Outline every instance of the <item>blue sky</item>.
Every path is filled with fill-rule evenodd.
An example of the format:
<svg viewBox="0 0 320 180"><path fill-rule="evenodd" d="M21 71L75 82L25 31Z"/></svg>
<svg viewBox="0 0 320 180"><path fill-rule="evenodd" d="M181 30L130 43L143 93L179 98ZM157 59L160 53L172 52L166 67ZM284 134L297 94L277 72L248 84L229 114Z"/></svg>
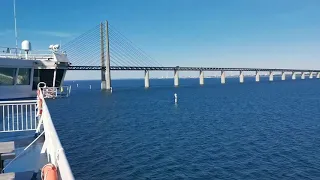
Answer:
<svg viewBox="0 0 320 180"><path fill-rule="evenodd" d="M58 0L52 1L34 0L30 1L16 0L19 36L19 45L22 39L27 39L31 41L34 49L46 49L51 44L60 42L65 43L93 27L101 21L107 20L133 42L163 65L168 66L205 66L228 67L266 67L289 68L309 68L320 69L320 22L320 0L228 0L223 1L203 0L132 0L90 0L72 1ZM2 46L14 46L14 32L12 0L1 0L0 15L4 19L0 24L0 37ZM67 78L96 79L100 76L99 72L69 72ZM116 78L131 77L142 77L144 72L114 72L112 76ZM150 77L166 75L166 73L151 72ZM197 75L197 73L189 73L185 72L181 75Z"/></svg>

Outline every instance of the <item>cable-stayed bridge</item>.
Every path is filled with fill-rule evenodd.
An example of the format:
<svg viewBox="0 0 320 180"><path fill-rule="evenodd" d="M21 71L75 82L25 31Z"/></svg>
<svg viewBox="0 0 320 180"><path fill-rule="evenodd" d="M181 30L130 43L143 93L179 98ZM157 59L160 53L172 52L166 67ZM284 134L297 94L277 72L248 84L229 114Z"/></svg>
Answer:
<svg viewBox="0 0 320 180"><path fill-rule="evenodd" d="M99 24L68 43L63 45L63 50L67 53L71 63L67 70L97 70L101 71L101 89L111 89L111 75L110 71L145 71L145 87L149 87L149 71L174 71L174 85L179 86L179 71L199 71L199 79L200 85L204 85L204 71L221 71L221 82L223 85L226 81L226 71L238 71L240 84L244 82L244 71L250 71L255 72L255 78L258 83L260 80L260 72L269 72L269 81L273 81L274 72L280 72L282 81L286 79L286 75L290 74L292 79L296 79L296 74L301 74L301 79L305 79L307 75L312 79L315 74L316 78L320 78L320 70L304 69L292 69L270 68L232 68L210 67L192 67L176 66L174 67L164 66L151 57L126 37L117 29L106 21Z"/></svg>

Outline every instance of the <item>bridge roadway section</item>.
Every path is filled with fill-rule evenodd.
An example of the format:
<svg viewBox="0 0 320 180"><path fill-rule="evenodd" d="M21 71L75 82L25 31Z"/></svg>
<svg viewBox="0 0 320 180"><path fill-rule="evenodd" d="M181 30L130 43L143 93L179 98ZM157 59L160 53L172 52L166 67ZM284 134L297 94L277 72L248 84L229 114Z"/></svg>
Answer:
<svg viewBox="0 0 320 180"><path fill-rule="evenodd" d="M309 75L310 80L311 78L312 80L314 73L319 80L320 76L320 70L302 69L292 69L270 68L229 68L207 67L182 67L178 66L174 67L150 67L128 66L110 66L109 69L104 66L69 66L67 70L100 70L102 73L102 80L101 85L102 89L111 90L111 75L110 71L145 71L145 86L147 89L150 85L149 80L149 71L174 71L174 86L179 86L179 71L200 71L199 78L200 85L204 85L204 71L221 71L221 82L223 85L226 81L226 76L225 71L239 71L239 79L240 83L244 83L244 74L243 72L247 71L251 71L255 72L255 79L258 83L260 81L260 77L259 72L269 72L269 81L273 81L274 72L281 72L281 80L285 80L286 76L286 72L290 74L292 79L295 80L296 78L296 74L301 74L301 79L305 79L305 75Z"/></svg>

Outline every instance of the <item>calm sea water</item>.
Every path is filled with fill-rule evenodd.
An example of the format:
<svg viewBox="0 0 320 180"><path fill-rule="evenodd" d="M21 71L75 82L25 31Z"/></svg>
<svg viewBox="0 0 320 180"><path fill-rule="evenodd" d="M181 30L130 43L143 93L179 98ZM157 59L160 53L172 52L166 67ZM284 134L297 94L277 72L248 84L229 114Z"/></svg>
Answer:
<svg viewBox="0 0 320 180"><path fill-rule="evenodd" d="M72 85L72 93L70 98L47 101L55 124L76 179L82 180L93 179L241 179L320 179L320 80L314 79L281 81L277 76L274 82L269 82L263 77L259 83L254 82L254 78L246 78L244 84L239 84L237 79L227 79L227 84L221 85L219 79L205 79L205 85L201 87L198 79L180 79L181 87L173 88L173 79L163 80L151 80L151 88L143 89L144 80L113 80L113 94L99 91L100 81L86 81L66 82ZM178 104L174 105L173 96L174 92L178 94ZM91 91L88 85L92 85Z"/></svg>

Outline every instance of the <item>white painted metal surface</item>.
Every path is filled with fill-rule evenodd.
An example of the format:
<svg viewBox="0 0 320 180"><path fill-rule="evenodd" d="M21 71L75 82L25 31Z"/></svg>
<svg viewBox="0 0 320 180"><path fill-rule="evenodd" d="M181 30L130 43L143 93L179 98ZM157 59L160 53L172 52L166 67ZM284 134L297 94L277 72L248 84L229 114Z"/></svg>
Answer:
<svg viewBox="0 0 320 180"><path fill-rule="evenodd" d="M42 87L40 88L43 94L43 96L45 99L50 98L58 98L69 97L71 92L71 86L63 86L61 87Z"/></svg>
<svg viewBox="0 0 320 180"><path fill-rule="evenodd" d="M42 101L42 114L40 120L40 122L42 122L43 129L45 133L45 140L43 149L45 149L48 157L48 162L52 163L53 164L58 168L59 174L59 179L64 180L73 180L74 178L70 167L67 159L65 155L64 150L61 144L58 136L52 121L50 113L46 104L45 100L41 91L40 90L39 97Z"/></svg>
<svg viewBox="0 0 320 180"><path fill-rule="evenodd" d="M0 47L0 58L6 59L29 60L35 60L42 61L41 65L42 64L48 66L52 64L49 62L64 63L69 63L69 61L66 54L64 52L60 51L40 50L38 50L28 51L28 55L26 58L25 54L25 50L23 50L28 48L27 45L24 45L23 49L17 48L4 47Z"/></svg>
<svg viewBox="0 0 320 180"><path fill-rule="evenodd" d="M20 68L27 68L31 69L29 84L16 84L17 78L18 73L13 77L2 75L0 73L0 78L7 80L11 80L16 83L9 85L4 85L0 84L0 99L2 100L18 98L23 98L36 97L36 92L33 88L34 71L38 69L55 69L55 74L57 70L62 70L60 69L66 70L69 65L69 62L66 54L62 52L42 51L32 51L28 52L28 57L25 56L23 49L0 47L0 68L14 68L17 73ZM61 82L60 87L63 83L66 72L64 70L63 77L60 81ZM59 93L59 90L57 96L66 96L66 93ZM55 86L56 80L55 82L55 75L53 78L53 86ZM31 48L25 45L24 49Z"/></svg>
<svg viewBox="0 0 320 180"><path fill-rule="evenodd" d="M10 132L23 131L36 130L36 129L38 125L38 121L36 116L37 102L36 100L26 100L24 101L0 101L0 112L2 119L0 130L0 132Z"/></svg>
<svg viewBox="0 0 320 180"><path fill-rule="evenodd" d="M12 77L8 77L6 78L11 78L14 83L15 84L9 85L1 85L0 83L0 99L3 100L8 99L21 98L36 97L36 93L32 90L34 71L34 66L35 61L31 60L11 59L5 58L1 58L0 56L0 68L14 68L16 72L14 76ZM31 70L30 75L29 84L17 84L18 77L17 77L19 70L25 68L27 68ZM4 78L3 75L1 77L1 71L0 73L0 78Z"/></svg>
<svg viewBox="0 0 320 180"><path fill-rule="evenodd" d="M23 40L25 41L22 41L21 45L21 49L25 51L31 51L31 43L27 40Z"/></svg>
<svg viewBox="0 0 320 180"><path fill-rule="evenodd" d="M58 178L61 180L74 180L74 177L67 159L51 118L51 116L45 100L41 90L39 89L38 94L38 100L31 100L9 101L4 101L0 102L0 109L2 120L1 128L2 128L1 132L12 132L32 130L36 133L42 135L44 133L45 137L41 153L46 153L47 157L47 162L53 164L57 167L58 173ZM33 142L24 149L26 149L31 146L35 142ZM13 159L5 168L7 168L10 163L14 161ZM33 125L29 127L29 123Z"/></svg>

